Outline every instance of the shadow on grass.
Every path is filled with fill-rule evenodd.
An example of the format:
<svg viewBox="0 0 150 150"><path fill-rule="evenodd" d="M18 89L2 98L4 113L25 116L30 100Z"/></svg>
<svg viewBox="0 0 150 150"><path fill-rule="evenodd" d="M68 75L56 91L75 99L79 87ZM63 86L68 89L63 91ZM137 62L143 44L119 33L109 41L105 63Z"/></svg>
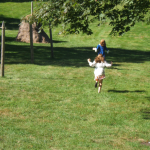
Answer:
<svg viewBox="0 0 150 150"><path fill-rule="evenodd" d="M54 47L53 51L54 53L54 57L52 60L51 55L51 49L50 44L42 44L39 46L34 46L34 60L35 64L40 65L49 65L66 66L70 66L79 67L88 66L87 60L89 57L93 61L97 54L98 53L96 53L92 51L92 47L70 47L72 48L64 47ZM106 59L108 62L112 61L117 63L113 65L118 70L117 66L120 66L119 62L136 63L142 63L150 60L150 52L145 51L133 50L119 49L109 48L110 52L110 53L106 55ZM5 47L5 63L8 64L12 64L21 63L25 64L30 63L30 44L16 42L16 45L6 44ZM15 41L14 40L13 38L7 38L6 36L6 40L11 41L11 40ZM54 41L54 43L60 43L65 41ZM124 92L131 92L129 91L121 91ZM116 91L109 91L112 92L118 92Z"/></svg>
<svg viewBox="0 0 150 150"><path fill-rule="evenodd" d="M150 97L146 97L149 101L150 101Z"/></svg>
<svg viewBox="0 0 150 150"><path fill-rule="evenodd" d="M17 23L20 23L20 19L12 18L7 17L2 15L0 15L0 27L2 23L3 20L5 23L6 30L15 30L19 29L19 24Z"/></svg>
<svg viewBox="0 0 150 150"><path fill-rule="evenodd" d="M125 90L108 90L108 92L121 93L131 93L136 92L134 93L138 92L136 93L145 92L147 91L143 90L137 90L133 91Z"/></svg>
<svg viewBox="0 0 150 150"><path fill-rule="evenodd" d="M5 41L10 42L16 42L16 38L12 37L5 37ZM53 43L64 43L68 41L61 41L53 40ZM21 44L25 43L23 44L28 44L24 42L20 42ZM49 47L50 44L51 43L47 44ZM29 43L28 43L29 45L31 44ZM1 40L1 36L0 38ZM16 37L17 37L17 36L16 35Z"/></svg>
<svg viewBox="0 0 150 150"><path fill-rule="evenodd" d="M148 108L141 109L140 111L142 115L143 119L149 120L150 118L150 107L146 107Z"/></svg>

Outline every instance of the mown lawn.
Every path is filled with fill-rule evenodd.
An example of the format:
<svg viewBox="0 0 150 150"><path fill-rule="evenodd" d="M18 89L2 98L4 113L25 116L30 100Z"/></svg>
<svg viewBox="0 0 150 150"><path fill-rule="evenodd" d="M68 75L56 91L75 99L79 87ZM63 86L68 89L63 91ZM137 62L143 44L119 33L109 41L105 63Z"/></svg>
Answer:
<svg viewBox="0 0 150 150"><path fill-rule="evenodd" d="M127 33L120 37L112 37L108 35L111 29L107 22L99 27L95 23L91 24L93 30L93 34L89 36L84 34L74 35L58 35L61 27L53 28L54 54L54 59L51 58L51 53L50 44L34 44L34 64L31 64L30 57L30 44L17 42L15 41L18 31L18 27L21 17L30 13L30 3L13 3L0 3L0 24L4 20L6 24L5 67L5 76L0 78L0 149L7 150L25 150L29 149L34 150L40 149L47 150L76 150L80 149L85 150L146 150L150 149L150 92L150 71L149 67L150 63L150 45L149 41L150 37L150 33L149 26L144 23L139 23ZM113 61L113 67L105 69L106 74L106 78L103 83L102 92L98 95L97 90L94 86L94 78L93 74L94 68L90 68L87 62L87 58L95 59L96 55L92 50L99 42L103 37L106 41L110 53L106 57L108 62ZM49 34L47 28L45 28L46 33Z"/></svg>

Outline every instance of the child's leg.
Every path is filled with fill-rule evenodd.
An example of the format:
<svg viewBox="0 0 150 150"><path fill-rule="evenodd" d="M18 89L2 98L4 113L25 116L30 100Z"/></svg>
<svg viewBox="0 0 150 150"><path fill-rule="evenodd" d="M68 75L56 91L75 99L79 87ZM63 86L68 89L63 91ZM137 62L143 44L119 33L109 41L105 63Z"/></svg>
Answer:
<svg viewBox="0 0 150 150"><path fill-rule="evenodd" d="M98 80L96 78L95 89L97 86Z"/></svg>
<svg viewBox="0 0 150 150"><path fill-rule="evenodd" d="M102 84L103 79L99 80L98 94L99 93L101 92Z"/></svg>
<svg viewBox="0 0 150 150"><path fill-rule="evenodd" d="M99 80L99 85L102 89L102 84L103 80L104 79Z"/></svg>
<svg viewBox="0 0 150 150"><path fill-rule="evenodd" d="M98 76L95 75L95 79L96 83L95 84L95 89L97 86L98 80Z"/></svg>

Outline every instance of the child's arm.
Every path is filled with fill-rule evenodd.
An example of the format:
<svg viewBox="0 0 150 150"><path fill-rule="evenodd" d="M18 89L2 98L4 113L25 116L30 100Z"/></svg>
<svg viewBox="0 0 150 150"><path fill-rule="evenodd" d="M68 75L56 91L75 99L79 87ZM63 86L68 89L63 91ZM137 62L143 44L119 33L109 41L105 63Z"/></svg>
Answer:
<svg viewBox="0 0 150 150"><path fill-rule="evenodd" d="M87 59L88 62L92 62L91 61L90 57L89 59Z"/></svg>
<svg viewBox="0 0 150 150"><path fill-rule="evenodd" d="M87 59L87 60L89 64L90 65L88 66L95 67L96 63L95 61L93 62L91 62L91 59Z"/></svg>
<svg viewBox="0 0 150 150"><path fill-rule="evenodd" d="M96 53L97 52L97 48L93 48L92 51L93 49Z"/></svg>
<svg viewBox="0 0 150 150"><path fill-rule="evenodd" d="M109 52L109 51L106 46L107 55Z"/></svg>
<svg viewBox="0 0 150 150"><path fill-rule="evenodd" d="M113 63L114 62L110 62L112 63L110 64L106 62L105 63L106 68L107 67L111 67Z"/></svg>
<svg viewBox="0 0 150 150"><path fill-rule="evenodd" d="M96 53L97 51L98 50L100 45L97 45L97 48L93 48L93 49Z"/></svg>

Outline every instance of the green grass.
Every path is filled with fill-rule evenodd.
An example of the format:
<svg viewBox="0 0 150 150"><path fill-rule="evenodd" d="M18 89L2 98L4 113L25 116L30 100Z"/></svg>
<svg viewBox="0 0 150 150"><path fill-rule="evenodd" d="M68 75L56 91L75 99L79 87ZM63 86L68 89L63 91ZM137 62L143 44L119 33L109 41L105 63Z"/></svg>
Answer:
<svg viewBox="0 0 150 150"><path fill-rule="evenodd" d="M121 37L113 37L109 36L110 28L107 23L97 28L95 23L91 24L94 34L89 36L83 34L66 36L62 35L58 35L60 27L53 29L54 49L54 59L51 59L50 44L34 44L34 64L30 64L30 44L17 42L15 41L18 31L18 25L21 18L25 15L30 14L30 2L28 3L0 3L0 23L4 20L6 24L6 28L5 71L5 76L0 78L0 149L9 150L25 150L29 149L34 150L40 149L47 150L76 150L80 149L105 150L148 150L150 146L146 145L150 140L150 85L149 71L150 59L149 41L150 35L149 27L143 23L139 23L128 32ZM106 78L103 83L102 92L98 95L97 90L94 86L94 77L93 73L94 69L89 67L87 62L87 58L95 59L96 54L92 50L99 42L103 38L106 40L108 49L110 50L110 54L106 56L107 61L113 61L114 64L112 68L105 68ZM48 34L48 28L44 29Z"/></svg>

